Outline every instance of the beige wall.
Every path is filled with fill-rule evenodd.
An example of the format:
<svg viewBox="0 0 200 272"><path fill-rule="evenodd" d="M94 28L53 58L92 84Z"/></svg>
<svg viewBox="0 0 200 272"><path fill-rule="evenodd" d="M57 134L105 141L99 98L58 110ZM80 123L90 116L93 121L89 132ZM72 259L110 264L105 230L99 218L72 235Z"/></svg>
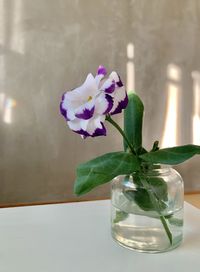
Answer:
<svg viewBox="0 0 200 272"><path fill-rule="evenodd" d="M122 77L123 81L127 81L127 66L129 71L129 87L131 83L144 101L146 113L145 117L144 140L145 146L149 147L154 139L159 139L163 145L193 143L192 125L194 114L198 124L198 118L200 101L199 86L200 64L200 2L196 0L135 0L130 1L110 0L97 1L87 0L82 1L58 0L0 0L0 204L58 201L77 199L73 196L72 191L76 165L103 153L121 149L121 140L113 129L108 125L108 137L83 140L77 135L73 134L66 126L64 120L59 114L59 102L63 92L81 84L90 71L94 72L99 64L104 64L110 70L117 70ZM190 161L178 167L184 178L187 191L200 190L199 158L195 158ZM85 198L103 197L109 195L109 184L90 193ZM127 44L134 45L134 58L127 57ZM200 144L200 134L198 137L198 125L195 126L196 143ZM120 123L122 115L116 118ZM173 114L176 108L177 115ZM172 106L168 107L169 101Z"/></svg>

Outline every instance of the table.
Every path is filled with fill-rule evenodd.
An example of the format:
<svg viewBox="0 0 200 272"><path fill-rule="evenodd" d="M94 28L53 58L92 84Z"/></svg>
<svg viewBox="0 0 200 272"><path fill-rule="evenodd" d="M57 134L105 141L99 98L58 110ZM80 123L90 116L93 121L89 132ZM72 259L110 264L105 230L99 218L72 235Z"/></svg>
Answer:
<svg viewBox="0 0 200 272"><path fill-rule="evenodd" d="M139 271L144 272L148 271L163 272L168 271L173 272L200 271L200 210L187 203L185 205L185 239L182 245L173 251L160 254L148 254L131 251L120 246L112 240L110 233L110 200L102 201L80 202L74 203L10 208L0 209L0 272L101 272L130 272Z"/></svg>
<svg viewBox="0 0 200 272"><path fill-rule="evenodd" d="M196 207L200 209L200 193L194 193L192 194L185 194L184 198L186 199L184 200Z"/></svg>

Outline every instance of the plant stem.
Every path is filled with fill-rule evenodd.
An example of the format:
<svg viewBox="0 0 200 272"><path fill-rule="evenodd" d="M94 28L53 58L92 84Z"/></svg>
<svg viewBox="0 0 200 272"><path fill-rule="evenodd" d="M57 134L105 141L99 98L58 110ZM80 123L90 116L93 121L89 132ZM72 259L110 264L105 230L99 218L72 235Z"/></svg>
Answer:
<svg viewBox="0 0 200 272"><path fill-rule="evenodd" d="M170 241L171 246L172 244L172 235L171 231L170 231L166 221L165 217L161 215L160 218L161 221L165 230Z"/></svg>
<svg viewBox="0 0 200 272"><path fill-rule="evenodd" d="M123 137L130 149L132 153L136 155L136 154L132 145L129 141L124 132L118 124L112 119L110 115L106 115L106 120L114 126L119 132Z"/></svg>
<svg viewBox="0 0 200 272"><path fill-rule="evenodd" d="M160 212L159 202L159 198L156 196L155 192L153 192L151 187L149 185L144 176L143 176L141 180L140 180L143 186L147 191L149 194L151 200L155 209L158 214L161 221L165 230L171 245L172 245L172 234L169 228L165 218ZM133 145L130 143L127 137L124 132L118 124L112 119L110 115L106 115L106 120L114 126L119 132L123 137L131 151L134 155L138 155L135 152Z"/></svg>
<svg viewBox="0 0 200 272"><path fill-rule="evenodd" d="M170 245L172 245L172 234L169 228L165 218L160 212L159 201L159 199L155 193L156 192L153 192L151 187L149 185L144 176L140 179L140 180L143 186L147 191L149 194L151 200L156 211L159 215L159 217L162 223L167 235L170 242Z"/></svg>

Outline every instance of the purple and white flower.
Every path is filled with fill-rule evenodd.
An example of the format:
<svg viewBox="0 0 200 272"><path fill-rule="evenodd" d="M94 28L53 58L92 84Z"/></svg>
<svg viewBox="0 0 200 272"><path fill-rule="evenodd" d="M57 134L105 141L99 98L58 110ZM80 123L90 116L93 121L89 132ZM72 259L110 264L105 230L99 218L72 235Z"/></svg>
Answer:
<svg viewBox="0 0 200 272"><path fill-rule="evenodd" d="M60 112L65 118L67 122L69 127L75 132L80 134L84 138L89 136L93 137L102 135L106 135L106 130L104 124L105 119L107 114L114 114L119 113L127 106L128 100L126 92L120 78L116 72L112 72L107 79L103 79L107 73L105 67L99 66L97 73L95 77L91 74L88 75L84 83L79 87L71 91L67 92L63 95L62 100L60 104Z"/></svg>

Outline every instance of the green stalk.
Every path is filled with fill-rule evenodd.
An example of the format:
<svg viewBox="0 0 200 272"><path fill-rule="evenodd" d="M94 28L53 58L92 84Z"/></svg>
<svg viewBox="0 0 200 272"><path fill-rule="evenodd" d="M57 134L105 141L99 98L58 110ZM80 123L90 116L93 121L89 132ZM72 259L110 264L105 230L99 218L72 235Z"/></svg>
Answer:
<svg viewBox="0 0 200 272"><path fill-rule="evenodd" d="M112 119L110 115L106 115L106 120L114 126L119 132L123 137L124 140L127 144L133 154L136 155L136 154L132 145L129 141L124 132L118 124Z"/></svg>
<svg viewBox="0 0 200 272"><path fill-rule="evenodd" d="M165 217L161 215L160 218L161 221L166 232L169 239L171 246L172 244L172 234L167 224Z"/></svg>

